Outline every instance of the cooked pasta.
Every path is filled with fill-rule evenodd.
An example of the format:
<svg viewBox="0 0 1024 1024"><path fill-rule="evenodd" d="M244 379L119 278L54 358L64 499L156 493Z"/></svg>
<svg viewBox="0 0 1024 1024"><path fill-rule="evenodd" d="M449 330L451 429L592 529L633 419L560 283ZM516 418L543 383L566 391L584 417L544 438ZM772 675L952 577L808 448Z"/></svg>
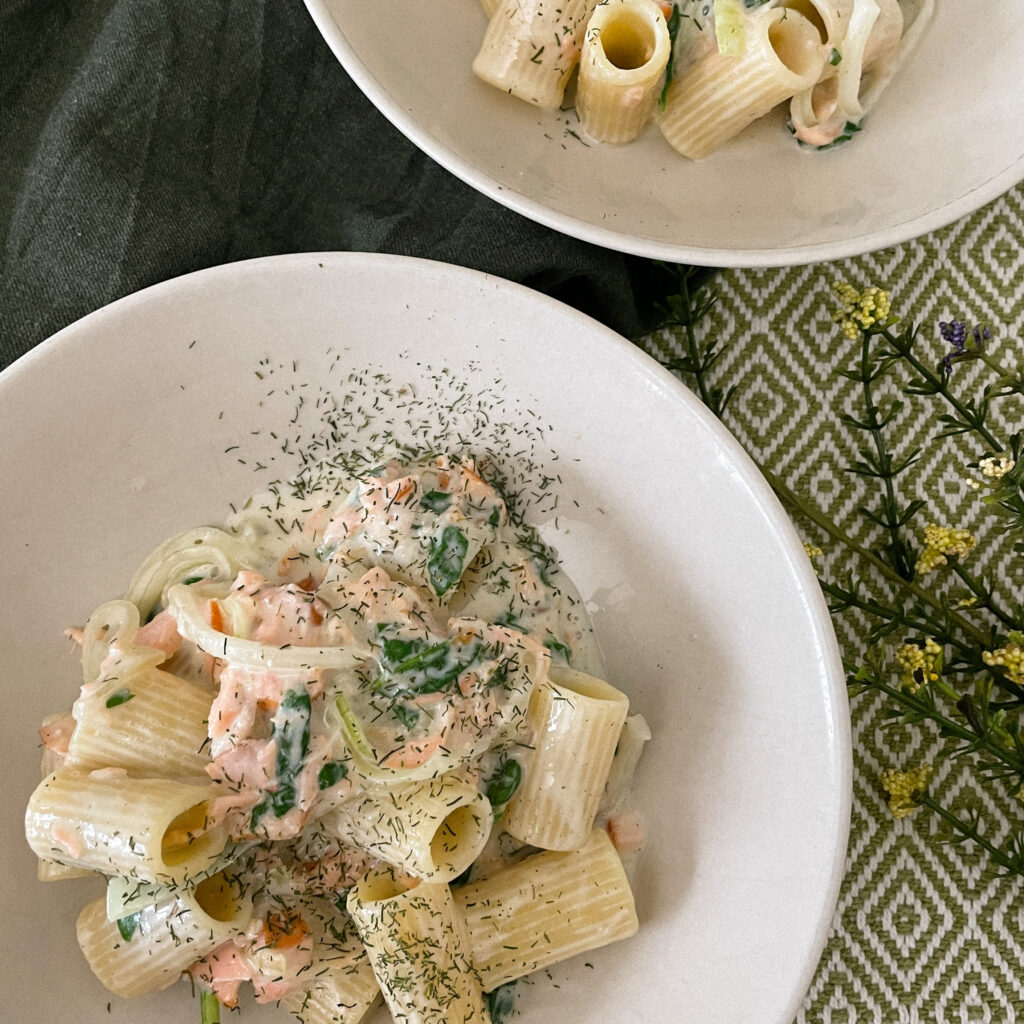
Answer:
<svg viewBox="0 0 1024 1024"><path fill-rule="evenodd" d="M629 707L626 696L604 681L567 668L552 668L550 680L535 689L529 710L533 748L528 756L524 781L509 803L504 820L505 830L525 843L549 850L566 851L580 848L590 834Z"/></svg>
<svg viewBox="0 0 1024 1024"><path fill-rule="evenodd" d="M516 865L455 891L455 899L464 916L475 965L484 988L489 991L538 969L632 935L639 928L631 890L619 858L606 832L594 830L577 851L537 853Z"/></svg>
<svg viewBox="0 0 1024 1024"><path fill-rule="evenodd" d="M82 951L98 979L115 994L132 997L166 988L197 960L244 933L250 922L252 905L239 896L232 881L222 875L213 875L193 888L185 889L163 902L114 920L108 918L105 900L100 899L86 906L78 918L77 935Z"/></svg>
<svg viewBox="0 0 1024 1024"><path fill-rule="evenodd" d="M578 65L574 104L586 139L618 144L637 138L653 118L667 142L679 153L691 159L705 158L764 114L789 101L791 130L801 144L820 149L850 138L904 59L915 48L932 15L934 0L590 0L551 5L539 0L483 0L490 21L472 68L479 78L509 94L544 108L559 107Z"/></svg>
<svg viewBox="0 0 1024 1024"><path fill-rule="evenodd" d="M381 999L380 989L365 949L351 920L343 919L343 912L335 906L336 916L320 915L314 919L316 948L308 972L312 983L292 989L283 996L282 1004L294 1013L303 1024L358 1024Z"/></svg>
<svg viewBox="0 0 1024 1024"><path fill-rule="evenodd" d="M489 84L541 108L554 109L562 102L565 88L577 64L586 26L598 0L562 0L558 4L545 0L501 0L489 23L479 51L473 63L473 72Z"/></svg>
<svg viewBox="0 0 1024 1024"><path fill-rule="evenodd" d="M472 960L464 921L456 908L449 885L421 882L408 887L388 872L371 871L348 892L347 907L368 953L368 957L387 1004L398 1021L416 1021L422 1024L446 1024L453 1020L463 1024L490 1024L479 974Z"/></svg>
<svg viewBox="0 0 1024 1024"><path fill-rule="evenodd" d="M210 692L145 662L131 666L123 658L107 678L84 688L72 711L76 724L69 741L68 762L79 768L119 767L138 772L181 778L202 776L209 761L207 752L207 721L211 700Z"/></svg>
<svg viewBox="0 0 1024 1024"><path fill-rule="evenodd" d="M589 136L599 141L619 144L631 141L639 135L653 115L672 45L666 22L655 0L609 0L598 5L587 26L580 63L576 105L582 124Z"/></svg>
<svg viewBox="0 0 1024 1024"><path fill-rule="evenodd" d="M360 796L344 804L331 820L330 826L340 837L391 865L428 881L449 882L466 870L479 855L488 840L493 820L491 806L478 787L450 773L435 779L389 786L368 786Z"/></svg>
<svg viewBox="0 0 1024 1024"><path fill-rule="evenodd" d="M73 867L154 882L183 882L211 867L223 849L227 839L227 827L211 817L217 787L208 782L133 777L123 768L114 767L82 771L64 766L47 776L31 796L26 814L26 837L37 856Z"/></svg>
<svg viewBox="0 0 1024 1024"><path fill-rule="evenodd" d="M664 112L659 123L662 134L672 147L685 156L695 159L708 155L751 123L803 89L810 88L819 76L825 63L827 52L814 25L800 13L764 7L746 20L745 31L746 46L741 56L731 56L714 50L681 74L668 88Z"/></svg>
<svg viewBox="0 0 1024 1024"><path fill-rule="evenodd" d="M279 491L258 497L220 529L189 530L162 544L136 573L126 598L101 604L80 630L82 685L71 711L48 716L42 725L43 777L26 807L26 835L47 879L94 872L106 880L106 897L89 904L78 917L78 943L100 981L119 996L138 996L167 986L184 973L207 997L234 1008L242 984L251 984L257 1002L280 1002L307 1024L357 1024L383 995L397 1020L489 1022L485 991L504 980L631 933L636 920L622 863L609 838L646 734L625 724L628 700L592 674L601 663L584 605L553 557L469 454L386 461L350 481L339 475L315 502L298 486L290 506ZM495 960L498 919L501 932L524 944L539 920L546 930L543 950ZM523 843L572 852L523 859ZM480 901L491 900L499 912L488 924Z"/></svg>

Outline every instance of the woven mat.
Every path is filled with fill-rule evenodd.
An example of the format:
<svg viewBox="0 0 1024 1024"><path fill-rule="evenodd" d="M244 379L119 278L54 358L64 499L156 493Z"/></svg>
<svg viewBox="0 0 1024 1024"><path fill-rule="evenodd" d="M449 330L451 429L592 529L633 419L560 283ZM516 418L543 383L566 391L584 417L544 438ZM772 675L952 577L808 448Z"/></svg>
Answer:
<svg viewBox="0 0 1024 1024"><path fill-rule="evenodd" d="M719 300L704 327L730 345L713 375L714 384L738 386L724 421L755 458L830 514L861 540L870 539L855 512L863 494L863 480L844 470L857 454L837 411L856 411L854 385L838 376L835 368L849 364L859 343L846 340L831 321L834 282L848 281L859 289L873 284L890 291L894 312L919 322L938 359L947 351L936 326L944 319L991 325L1000 360L1013 366L1024 359L1024 185L957 224L916 241L862 257L800 268L725 271L713 280ZM847 870L829 940L798 1020L805 1023L906 1022L934 1024L1024 1021L1024 908L1020 879L992 878L975 850L937 842L934 822L922 811L896 822L877 781L882 770L933 758L939 746L931 729L916 733L883 724L884 702L866 695L853 702L854 794ZM925 445L924 456L911 475L919 496L928 499L928 521L976 529L984 519L966 483L966 463L973 453L962 441L934 442L934 418L921 414L931 406L907 404L899 423L909 446ZM979 806L997 835L1010 821L1020 822L1024 809L956 764L941 762L930 788L955 807ZM843 656L859 660L865 648L866 624L843 616L835 622ZM1022 595L1022 561L997 543L992 567ZM663 332L641 343L662 361L683 354L677 338ZM843 567L843 552L829 550L823 537L806 536L826 549L820 568L833 572ZM1024 413L1020 404L1013 407L1019 429Z"/></svg>

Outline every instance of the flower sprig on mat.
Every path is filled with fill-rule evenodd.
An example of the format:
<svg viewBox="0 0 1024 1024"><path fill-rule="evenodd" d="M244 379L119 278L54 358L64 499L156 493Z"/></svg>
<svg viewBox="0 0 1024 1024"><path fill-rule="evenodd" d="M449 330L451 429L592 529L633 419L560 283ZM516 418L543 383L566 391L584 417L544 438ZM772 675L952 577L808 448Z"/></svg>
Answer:
<svg viewBox="0 0 1024 1024"><path fill-rule="evenodd" d="M845 283L836 286L838 306L833 318L845 338L855 343L855 358L837 371L849 383L857 411L839 416L858 452L847 470L865 479L868 496L857 512L861 522L845 526L762 464L759 468L798 522L823 534L815 549L839 549L836 562L856 566L843 572L819 572L819 581L834 615L857 613L867 621L867 649L861 657L844 659L851 699L870 692L882 695L890 724L941 737L940 758L967 759L982 780L1024 801L1024 610L1010 583L979 570L983 552L973 531L935 521L923 498L913 497L922 450L903 443L907 417L933 416L933 444L954 435L972 447L970 494L975 494L993 521L989 539L1013 538L1015 552L1024 552L1024 444L1020 431L1003 437L996 420L1024 422L1020 407L1004 418L995 414L1005 400L1024 396L1024 375L1003 367L991 350L992 330L958 321L941 323L929 333L894 314L889 295L876 287L859 290ZM922 806L942 820L941 837L953 842L972 842L985 850L996 871L1024 875L1024 829L1013 823L983 823L979 810L954 810L935 790L933 764L893 766L878 781L894 815L901 817ZM718 338L707 339L703 321L715 302L681 267L679 293L665 306L665 325L682 331L685 357L665 363L689 380L710 409L722 419L735 388L714 387L709 377L725 347ZM970 395L959 367L968 362L980 364L988 381Z"/></svg>

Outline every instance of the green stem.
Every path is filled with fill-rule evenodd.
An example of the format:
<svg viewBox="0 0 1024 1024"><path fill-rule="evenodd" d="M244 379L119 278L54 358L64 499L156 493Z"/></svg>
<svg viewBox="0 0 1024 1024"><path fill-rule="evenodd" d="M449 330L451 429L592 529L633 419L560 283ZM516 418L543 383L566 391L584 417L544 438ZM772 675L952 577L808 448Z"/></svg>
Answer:
<svg viewBox="0 0 1024 1024"><path fill-rule="evenodd" d="M876 598L869 597L847 590L832 582L819 578L819 582L826 595L843 601L845 607L854 607L881 621L890 622L899 621L901 627L926 637L931 637L950 647L964 659L969 660L976 652L975 647L950 634L944 622L908 614L905 610L883 602Z"/></svg>
<svg viewBox="0 0 1024 1024"><path fill-rule="evenodd" d="M925 794L920 799L921 806L926 807L945 821L961 836L972 841L986 851L994 862L1006 871L1016 874L1024 874L1024 867L1018 859L1010 856L983 836L974 825L970 824L942 806Z"/></svg>
<svg viewBox="0 0 1024 1024"><path fill-rule="evenodd" d="M965 742L974 750L982 750L1019 775L1024 776L1024 762L1001 745L996 743L987 735L979 735L912 694L894 687L871 675L868 679L850 678L851 685L865 686L882 693L895 703L914 713L925 717L940 727L945 734Z"/></svg>
<svg viewBox="0 0 1024 1024"><path fill-rule="evenodd" d="M882 426L879 421L871 387L872 381L871 348L870 335L863 334L862 341L860 376L865 410L868 418L868 429L873 441L885 490L885 497L883 502L884 524L889 536L894 567L902 579L910 580L913 575L913 569L909 562L907 549L900 532L898 508L891 468L892 460L882 438Z"/></svg>
<svg viewBox="0 0 1024 1024"><path fill-rule="evenodd" d="M890 565L867 548L853 540L820 511L807 503L768 469L755 461L760 471L780 499L791 508L817 525L838 543L848 548L886 577L911 593L927 606L948 617L951 623L980 645L985 645L988 641L987 635L968 620L942 604L933 593L924 589L914 582L903 577Z"/></svg>
<svg viewBox="0 0 1024 1024"><path fill-rule="evenodd" d="M951 406L964 423L969 425L995 453L1003 451L1004 447L987 429L977 416L949 391L946 381L914 355L911 342L913 337L911 331L906 334L907 341L902 341L887 328L878 333L899 355L903 357L931 388Z"/></svg>
<svg viewBox="0 0 1024 1024"><path fill-rule="evenodd" d="M984 351L979 351L976 356L989 367L996 375L999 380L1013 380L1015 379L1011 373L1004 368L1002 364L988 353Z"/></svg>
<svg viewBox="0 0 1024 1024"><path fill-rule="evenodd" d="M982 606L986 608L998 619L1011 630L1017 629L1017 625L1009 614L995 604L992 592L986 588L955 559L951 564L952 570L978 599Z"/></svg>
<svg viewBox="0 0 1024 1024"><path fill-rule="evenodd" d="M220 1003L217 997L212 991L206 990L201 990L200 997L201 1024L220 1024Z"/></svg>
<svg viewBox="0 0 1024 1024"><path fill-rule="evenodd" d="M680 275L680 291L688 314L683 325L686 338L687 350L691 364L694 369L694 377L702 403L720 417L721 411L716 408L716 404L704 378L703 365L696 335L693 297L691 293L689 276L684 273Z"/></svg>

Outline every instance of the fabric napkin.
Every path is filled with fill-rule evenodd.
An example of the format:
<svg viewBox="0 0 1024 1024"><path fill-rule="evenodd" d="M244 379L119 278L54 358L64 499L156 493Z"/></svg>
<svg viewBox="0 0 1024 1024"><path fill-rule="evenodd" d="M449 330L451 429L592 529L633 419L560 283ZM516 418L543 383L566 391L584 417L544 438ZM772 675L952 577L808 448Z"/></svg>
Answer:
<svg viewBox="0 0 1024 1024"><path fill-rule="evenodd" d="M0 0L0 366L5 365L63 326L125 294L190 271L258 256L296 251L362 250L414 255L472 267L524 283L572 304L631 337L648 327L659 280L650 263L581 242L535 224L476 193L416 149L373 108L342 69L298 0Z"/></svg>

